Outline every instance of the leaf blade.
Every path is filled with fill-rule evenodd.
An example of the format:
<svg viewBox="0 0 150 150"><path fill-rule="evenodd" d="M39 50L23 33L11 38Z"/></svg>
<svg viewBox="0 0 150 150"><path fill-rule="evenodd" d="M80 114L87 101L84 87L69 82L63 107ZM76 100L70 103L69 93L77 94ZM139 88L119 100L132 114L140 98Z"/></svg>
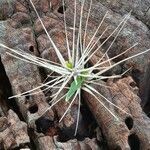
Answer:
<svg viewBox="0 0 150 150"><path fill-rule="evenodd" d="M77 77L77 84L75 80L72 82L70 87L67 93L66 98L67 103L73 95L74 95L77 90L81 88L82 84L83 83L85 79L81 77Z"/></svg>

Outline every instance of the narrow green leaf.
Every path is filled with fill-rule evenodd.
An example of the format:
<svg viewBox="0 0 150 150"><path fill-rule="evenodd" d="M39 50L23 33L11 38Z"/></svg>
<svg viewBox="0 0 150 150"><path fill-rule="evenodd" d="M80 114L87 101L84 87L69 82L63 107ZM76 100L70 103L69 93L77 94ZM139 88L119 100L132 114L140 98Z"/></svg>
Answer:
<svg viewBox="0 0 150 150"><path fill-rule="evenodd" d="M66 100L67 101L71 100L70 99L75 93L82 85L83 81L84 83L85 78L81 77L77 77L77 82L76 84L75 80L72 82L68 92L67 91Z"/></svg>

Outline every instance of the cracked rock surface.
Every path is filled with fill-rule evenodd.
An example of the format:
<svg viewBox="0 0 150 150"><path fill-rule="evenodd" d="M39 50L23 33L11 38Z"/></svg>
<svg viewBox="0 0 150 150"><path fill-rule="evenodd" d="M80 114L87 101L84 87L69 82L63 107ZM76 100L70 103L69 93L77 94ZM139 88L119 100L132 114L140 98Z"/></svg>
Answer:
<svg viewBox="0 0 150 150"><path fill-rule="evenodd" d="M150 53L145 54L133 59L129 60L115 68L111 73L118 74L131 67L133 68L123 77L117 80L109 80L103 83L111 87L111 89L97 86L95 88L100 91L113 103L119 106L131 115L126 115L113 106L109 104L101 98L109 109L119 116L120 121L116 122L112 116L90 95L83 93L82 99L83 103L81 107L78 135L73 137L76 120L77 108L77 99L67 114L62 122L58 122L62 114L68 105L63 101L57 104L54 108L49 110L41 117L42 113L49 107L50 96L55 91L50 91L46 93L39 89L37 94L30 96L23 96L19 98L11 100L7 97L27 91L40 85L51 71L44 69L18 59L14 58L7 54L9 51L0 47L0 137L0 149L26 148L30 149L49 150L62 149L85 150L89 149L94 150L100 149L104 150L111 149L117 149L128 150L126 149L146 150L150 149L150 121L149 117L150 111L149 93L150 89L149 74L149 63ZM99 45L106 39L122 20L129 11L133 10L126 24L111 48L108 54L110 58L124 51L137 42L140 44L118 59L122 59L150 48L150 0L137 0L133 1L121 0L93 0L93 3L89 20L88 29L87 44L92 36L106 12L108 11L108 15L105 20L98 33L96 39L100 36L108 25L109 29L104 35L103 39L99 40ZM9 47L16 49L21 50L39 57L58 62L55 52L44 31L33 9L28 0L0 0L0 43L3 43ZM61 0L33 0L34 3L50 35L65 58L67 58L67 54L63 18L64 17ZM68 29L68 37L71 47L72 43L72 32L74 9L74 0L65 0L66 12L66 18ZM91 64L94 64L97 59L105 52L113 40L115 35L113 35L94 56L91 60ZM83 19L83 27L85 24L90 2L89 0L85 3ZM80 1L77 0L77 16L80 15ZM77 17L77 22L79 23L79 17ZM79 24L76 27L78 30ZM120 60L115 60L114 63Z"/></svg>

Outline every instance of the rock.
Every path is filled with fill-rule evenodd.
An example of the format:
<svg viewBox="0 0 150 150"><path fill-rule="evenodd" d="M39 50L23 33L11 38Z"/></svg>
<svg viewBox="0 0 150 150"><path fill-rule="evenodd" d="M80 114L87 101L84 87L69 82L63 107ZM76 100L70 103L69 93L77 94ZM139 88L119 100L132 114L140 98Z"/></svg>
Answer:
<svg viewBox="0 0 150 150"><path fill-rule="evenodd" d="M133 13L135 17L142 21L144 23L149 26L150 15L149 12L150 8L150 4L149 0L143 0L141 4L141 1L139 0L133 1L129 1L123 0L119 1L115 0L116 1L105 0L107 1L101 0L97 0L101 3L107 7L109 7L112 11L122 14L131 10L132 10Z"/></svg>
<svg viewBox="0 0 150 150"><path fill-rule="evenodd" d="M30 141L27 131L27 124L25 122L21 121L20 120L16 114L11 110L8 111L8 116L6 117L0 117L0 126L1 130L0 133L0 143L2 143L3 147L4 148L0 147L0 149L10 149L18 147L21 145L24 145L29 143Z"/></svg>
<svg viewBox="0 0 150 150"><path fill-rule="evenodd" d="M106 138L110 149L117 149L115 148L124 149L141 149L145 150L150 148L150 137L149 128L150 120L142 110L141 106L140 105L140 99L137 95L137 88L135 84L135 83L131 77L126 77L122 79L120 79L116 82L112 81L108 81L107 84L111 88L107 89L105 87L96 85L92 85L92 88L93 87L105 97L105 99L96 94L100 101L120 119L116 120L101 104L98 100L89 94L85 93L84 94L85 100L90 108L98 123L102 130L102 132ZM123 112L109 103L106 99L116 105L117 106L125 111L126 112ZM135 146L135 142L136 140L136 144Z"/></svg>
<svg viewBox="0 0 150 150"><path fill-rule="evenodd" d="M149 119L143 112L140 105L141 100L137 95L137 87L132 87L136 81L143 99L144 95L145 97L144 89L149 87L146 83L148 74L149 57L149 53L125 62L115 69L118 71L113 70L113 73L120 73L129 68L133 67L129 74L134 78L135 82L129 77L121 79L115 82L108 82L108 85L112 86L112 89L95 87L113 101L132 115L128 116L108 105L107 106L114 112L119 115L120 121L116 122L112 116L100 105L96 102L94 98L87 94L84 95L83 100L87 103L96 119L107 141L109 147L111 148L134 149L133 141L137 141L137 146L145 149L149 148ZM139 46L135 47L130 51L112 62L113 63L137 53L138 53L150 48L149 37L149 30L147 26L149 21L149 2L145 0L140 9L139 1L126 3L126 1L99 1L93 0L93 3L88 25L88 33L86 37L86 45L87 45L105 14L108 10L108 14L94 40L95 42L108 25L108 30L102 37L94 48L96 48L107 39L112 32L122 20L126 12L129 12L132 7L133 9L133 13L129 18L125 26L112 46L105 59L110 58L124 51L137 42L139 43ZM3 43L12 48L24 51L31 54L56 62L58 62L54 49L51 43L48 39L29 1L21 0L22 1L12 0L0 2L0 42ZM45 96L50 96L52 91L46 93L39 89L38 94L23 96L16 99L18 105L21 113L29 127L33 132L32 138L39 149L49 149L49 147L54 147L58 144L63 150L67 147L71 148L88 149L86 148L95 149L98 147L94 139L80 141L76 139L62 143L55 140L55 144L53 138L60 131L56 128L62 129L64 126L74 126L76 118L77 104L75 103L67 115L69 116L62 124L55 121L62 116L63 112L68 106L64 101L55 106L54 110L50 110L42 116L43 112L49 108L48 100L51 100ZM40 68L31 64L12 57L6 54L8 51L0 47L1 61L4 67L12 88L14 95L27 91L40 85L51 71L48 70L43 70ZM52 0L50 3L48 0L38 1L33 0L34 3L50 35L67 61L67 52L66 43L63 20L64 14L61 0ZM72 33L74 10L74 0L65 0L65 7L68 35L71 50L73 45L72 38ZM93 65L107 49L115 37L115 33L100 49L93 57L90 61ZM84 29L90 2L86 1L85 3L82 28ZM78 32L79 22L80 6L81 2L77 1L77 16L76 33ZM10 134L10 138L12 141L12 145L6 145L10 147L21 142L17 134L16 142ZM147 97L144 103L147 104ZM79 131L84 127L80 126ZM6 130L8 135L10 130ZM51 141L47 144L44 144L48 141ZM140 20L136 20L137 16ZM85 120L81 118L81 122ZM4 118L4 124L6 119ZM146 97L148 92L147 90Z"/></svg>

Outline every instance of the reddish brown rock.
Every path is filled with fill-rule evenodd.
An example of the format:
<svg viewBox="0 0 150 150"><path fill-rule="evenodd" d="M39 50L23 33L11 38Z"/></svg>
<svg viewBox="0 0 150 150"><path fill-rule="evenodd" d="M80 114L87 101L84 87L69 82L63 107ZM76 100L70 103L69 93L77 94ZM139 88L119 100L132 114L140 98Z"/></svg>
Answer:
<svg viewBox="0 0 150 150"><path fill-rule="evenodd" d="M116 122L105 109L94 100L94 98L86 94L83 98L88 104L105 137L110 148L134 149L133 141L137 141L136 147L140 143L139 149L149 150L149 119L143 112L140 106L140 100L137 94L137 87L133 88L134 84L133 80L130 77L128 78L121 79L116 82L109 82L108 84L113 87L110 89L95 87L99 90L114 103L121 107L132 115L129 117L108 104L107 106L120 117L120 121ZM109 29L99 42L99 44L103 42L117 26L121 21L126 11L133 7L134 9L132 14L110 50L108 54L110 58L122 52L137 42L139 42L139 45L121 57L119 60L150 48L149 39L149 30L145 24L135 18L137 16L146 23L148 23L148 15L149 9L148 2L144 0L143 3L142 9L135 9L140 7L139 1L126 3L122 1L116 3L114 2L105 1L100 2L94 1L92 6L91 15L89 20L87 41L89 41L101 20L106 12L106 11L110 11L98 33L97 37L103 32L108 24ZM22 50L47 59L55 61L58 61L53 48L41 26L33 9L28 1L20 0L22 1L11 0L9 4L7 0L0 2L0 19L5 21L0 21L0 42L4 43L8 46L16 49L21 48ZM59 123L54 121L61 117L68 104L63 101L55 107L55 113L50 109L43 117L39 118L44 110L50 107L49 106L46 96L47 95L40 90L38 95L23 97L16 99L18 105L21 113L29 127L34 130L31 138L38 140L34 143L40 148L55 147L55 144L60 146L63 150L67 147L76 149L97 149L97 144L93 140L89 140L88 144L74 140L62 143L60 142L54 143L52 136L59 134L57 128ZM38 67L21 61L11 57L6 54L4 49L0 47L0 53L5 70L11 84L13 90L13 94L20 94L20 93L31 89L41 84L49 72L45 70L41 73ZM51 3L47 0L41 1L33 0L34 3L50 35L63 54L66 59L67 57L66 50L65 31L64 33L62 3L58 0L52 0ZM123 72L126 68L133 67L131 74L140 88L140 92L144 93L145 88L150 89L147 83L148 69L146 68L149 64L149 55L148 53L133 60L130 60L121 65L118 72ZM70 48L72 45L72 32L74 8L74 0L66 0L66 15L67 19L68 35L70 43ZM68 114L68 116L64 123L67 126L74 124L76 119L77 106L75 103ZM83 18L83 29L86 21L86 16L89 6L89 2L86 1ZM115 36L114 34L103 46L101 50L105 52ZM92 64L96 62L101 55L97 54L91 59ZM76 31L78 32L79 21L79 17L77 17ZM80 15L80 4L77 7L77 15ZM12 143L16 142L10 134L10 136ZM79 126L79 131L83 130L83 126ZM148 90L144 96L148 96ZM58 117L54 115L58 113ZM4 123L8 119L4 119ZM52 137L45 136L46 134ZM49 142L46 146L47 140ZM63 106L61 109L58 107ZM17 141L20 142L18 137ZM143 16L147 16L144 19Z"/></svg>

